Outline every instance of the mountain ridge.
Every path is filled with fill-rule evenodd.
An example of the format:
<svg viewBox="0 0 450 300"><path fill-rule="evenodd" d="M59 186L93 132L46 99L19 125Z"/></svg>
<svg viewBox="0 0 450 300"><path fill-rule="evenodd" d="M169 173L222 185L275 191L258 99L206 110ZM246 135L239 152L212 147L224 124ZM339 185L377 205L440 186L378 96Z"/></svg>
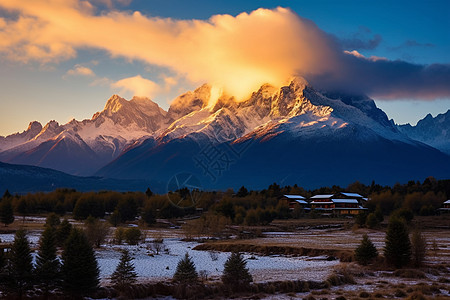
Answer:
<svg viewBox="0 0 450 300"><path fill-rule="evenodd" d="M403 125L397 125L397 129L409 137L429 145L438 149L445 153L450 155L450 108L447 112L439 114L434 118L431 114L427 114L423 119L419 120L417 124L413 126L408 123Z"/></svg>
<svg viewBox="0 0 450 300"><path fill-rule="evenodd" d="M413 174L421 179L431 175L449 177L450 171L435 163L437 159L450 162L450 157L405 135L404 130L391 122L383 111L377 107L374 101L366 96L316 91L304 78L294 77L286 86L278 87L265 84L243 101L238 101L232 96L222 93L216 101L212 98L215 93L211 85L205 84L174 99L167 112L148 98L133 97L129 101L115 94L108 99L103 110L94 114L92 118L81 121L74 120L62 125L52 120L44 126L33 121L25 132L0 138L0 161L48 167L75 175L96 175L104 177L166 181L177 171L193 172L207 181L212 179L204 175L195 159L205 148L210 146L228 149L251 143L252 147L235 160L240 162L227 167L227 175L220 174L224 184L233 184L233 177L246 180L235 172L246 174L247 178L255 175L241 168L257 169L268 178L272 176L264 165L271 165L282 177L281 170L298 181L304 176L292 175L303 163L296 158L315 157L315 165L304 162L307 167L302 172L309 174L311 178L320 178L314 169L326 169L325 161L336 168L349 168L339 162L334 162L325 157L334 157L352 164L366 164L377 170L378 174L370 175L368 170L355 169L359 177L367 179L383 178L383 171L371 162L389 162L397 171L398 178L408 180L407 174ZM422 156L433 156L428 165L413 163L405 151L418 159ZM225 188L213 182L206 186ZM394 180L396 171L386 176ZM398 162L388 157L390 151ZM273 165L267 159L279 162ZM371 151L378 148L378 153ZM347 176L345 180L354 178Z"/></svg>

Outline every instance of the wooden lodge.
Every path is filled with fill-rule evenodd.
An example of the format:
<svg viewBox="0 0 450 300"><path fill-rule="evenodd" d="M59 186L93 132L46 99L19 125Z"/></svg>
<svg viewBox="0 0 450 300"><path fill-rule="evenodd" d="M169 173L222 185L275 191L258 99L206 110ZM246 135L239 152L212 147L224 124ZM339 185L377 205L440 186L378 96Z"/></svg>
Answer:
<svg viewBox="0 0 450 300"><path fill-rule="evenodd" d="M356 193L350 193L338 192L340 193L317 195L313 196L307 201L302 195L284 195L283 198L288 201L290 210L294 210L296 206L305 210L313 210L324 216L356 215L368 209L363 207L368 199Z"/></svg>
<svg viewBox="0 0 450 300"><path fill-rule="evenodd" d="M450 200L448 200L443 203L441 208L439 208L439 212L442 213L450 213Z"/></svg>
<svg viewBox="0 0 450 300"><path fill-rule="evenodd" d="M283 195L282 199L283 199L288 202L289 208L291 210L293 210L297 208L305 210L310 210L309 204L306 200L306 198L300 195Z"/></svg>

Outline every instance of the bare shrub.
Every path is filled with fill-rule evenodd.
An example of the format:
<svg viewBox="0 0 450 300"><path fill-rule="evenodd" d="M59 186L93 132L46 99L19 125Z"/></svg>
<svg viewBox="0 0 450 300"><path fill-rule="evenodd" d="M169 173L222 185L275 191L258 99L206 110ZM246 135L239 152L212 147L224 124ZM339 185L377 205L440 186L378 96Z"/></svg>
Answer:
<svg viewBox="0 0 450 300"><path fill-rule="evenodd" d="M364 291L363 291L359 293L359 297L362 298L369 298L370 296L370 294L368 292Z"/></svg>
<svg viewBox="0 0 450 300"><path fill-rule="evenodd" d="M122 227L118 227L115 231L114 236L114 240L115 244L121 245L123 241L125 238L125 229Z"/></svg>
<svg viewBox="0 0 450 300"><path fill-rule="evenodd" d="M208 253L212 261L217 261L219 256L218 252L214 251L208 251Z"/></svg>
<svg viewBox="0 0 450 300"><path fill-rule="evenodd" d="M415 267L420 267L423 263L426 257L427 243L426 239L420 230L415 230L412 235L411 238L411 244L412 259Z"/></svg>
<svg viewBox="0 0 450 300"><path fill-rule="evenodd" d="M204 283L208 281L208 277L209 273L207 270L200 270L199 273L200 280Z"/></svg>
<svg viewBox="0 0 450 300"><path fill-rule="evenodd" d="M394 276L400 277L403 278L426 278L426 277L425 273L419 270L411 269L399 269L394 272Z"/></svg>
<svg viewBox="0 0 450 300"><path fill-rule="evenodd" d="M164 243L162 239L154 239L151 244L151 248L156 255L159 255L160 252L164 250Z"/></svg>

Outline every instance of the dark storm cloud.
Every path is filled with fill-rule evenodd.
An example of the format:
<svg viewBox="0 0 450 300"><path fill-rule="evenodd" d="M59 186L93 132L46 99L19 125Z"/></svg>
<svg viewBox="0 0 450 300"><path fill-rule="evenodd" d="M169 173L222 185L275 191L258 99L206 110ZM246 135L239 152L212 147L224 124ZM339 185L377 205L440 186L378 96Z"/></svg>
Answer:
<svg viewBox="0 0 450 300"><path fill-rule="evenodd" d="M341 69L334 73L324 74L312 78L311 82L322 88L328 89L367 94L382 99L418 99L429 100L450 97L450 64L439 64L423 65L410 63L398 60L391 61L374 57L368 58L347 54L340 55L341 63Z"/></svg>

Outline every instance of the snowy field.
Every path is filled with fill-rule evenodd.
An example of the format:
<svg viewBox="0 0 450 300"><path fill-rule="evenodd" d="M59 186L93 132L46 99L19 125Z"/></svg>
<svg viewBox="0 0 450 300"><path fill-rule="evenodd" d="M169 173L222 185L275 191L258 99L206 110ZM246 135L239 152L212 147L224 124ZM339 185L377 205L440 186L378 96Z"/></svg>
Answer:
<svg viewBox="0 0 450 300"><path fill-rule="evenodd" d="M101 271L101 276L106 282L108 277L112 274L120 259L120 249L127 248L134 258L134 264L139 277L142 281L151 280L157 280L171 278L175 271L178 261L184 256L186 252L192 257L198 271L205 271L209 279L218 279L222 273L224 264L230 253L220 252L216 252L212 255L206 251L191 250L199 243L191 242L184 242L177 238L164 239L163 249L160 254L152 256L151 243L134 246L120 246L116 245L112 246L106 246L101 250L97 251L97 257ZM315 259L304 257L262 256L243 254L247 261L247 265L254 277L255 281L286 280L302 279L307 280L324 280L332 270L332 267L338 264L338 261L327 261L320 257Z"/></svg>
<svg viewBox="0 0 450 300"><path fill-rule="evenodd" d="M162 280L172 278L178 262L187 252L192 258L198 271L207 275L208 280L219 280L223 270L223 266L230 253L201 251L193 250L199 243L182 241L178 238L173 237L165 239L158 255L152 248L152 242L143 243L139 245L103 245L101 249L95 250L100 269L100 275L103 283L108 283L111 275L114 271L119 261L121 254L120 249L128 249L133 258L134 266L141 282ZM332 272L333 268L340 261L327 261L322 257L258 256L244 253L244 257L247 261L247 265L256 282L279 280L323 280ZM32 248L37 249L40 232L32 232L27 235ZM13 242L14 234L0 234L0 239L4 242Z"/></svg>

